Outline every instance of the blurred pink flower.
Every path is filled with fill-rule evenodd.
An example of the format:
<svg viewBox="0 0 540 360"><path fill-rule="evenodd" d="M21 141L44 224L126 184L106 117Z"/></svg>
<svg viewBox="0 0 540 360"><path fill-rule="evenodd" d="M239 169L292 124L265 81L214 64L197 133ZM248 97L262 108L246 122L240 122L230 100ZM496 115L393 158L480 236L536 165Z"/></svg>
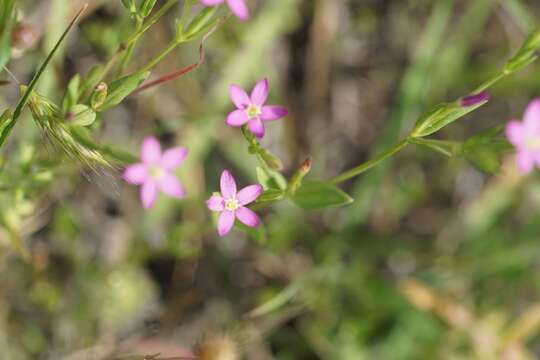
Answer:
<svg viewBox="0 0 540 360"><path fill-rule="evenodd" d="M257 138L263 138L265 131L263 121L268 121L277 120L287 115L288 113L287 109L281 106L265 105L269 92L269 87L267 79L263 79L256 84L252 91L250 96L242 89L236 85L229 85L229 91L230 97L237 109L229 114L226 120L226 124L235 127L239 127L247 123L250 130Z"/></svg>
<svg viewBox="0 0 540 360"><path fill-rule="evenodd" d="M256 213L244 206L254 201L260 196L263 190L262 186L258 184L248 186L237 192L237 186L234 178L229 171L224 170L221 175L220 184L221 194L211 196L206 203L209 210L217 212L221 212L218 222L218 235L223 236L229 233L233 226L236 218L249 227L256 227L260 225L260 220Z"/></svg>
<svg viewBox="0 0 540 360"><path fill-rule="evenodd" d="M506 135L509 141L513 144L517 151L516 160L518 168L522 174L526 174L530 173L534 166L540 167L540 97L529 103L525 111L522 122L515 120L510 121L506 127Z"/></svg>
<svg viewBox="0 0 540 360"><path fill-rule="evenodd" d="M157 197L158 190L173 198L181 198L185 196L183 186L173 174L173 170L181 164L188 154L188 150L182 147L176 147L168 149L162 153L160 144L154 136L145 138L141 147L141 162L128 166L123 173L124 180L131 184L141 185L140 194L142 204L144 208L148 209L153 205Z"/></svg>
<svg viewBox="0 0 540 360"><path fill-rule="evenodd" d="M241 20L245 21L249 19L249 11L247 6L244 0L201 0L201 3L206 6L215 6L221 4L226 1L229 7L234 14Z"/></svg>

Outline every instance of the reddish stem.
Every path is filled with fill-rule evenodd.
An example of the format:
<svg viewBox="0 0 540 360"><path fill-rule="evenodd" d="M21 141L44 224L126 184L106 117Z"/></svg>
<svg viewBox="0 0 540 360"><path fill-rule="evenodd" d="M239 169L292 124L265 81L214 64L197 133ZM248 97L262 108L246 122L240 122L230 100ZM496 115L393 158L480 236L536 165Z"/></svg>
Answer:
<svg viewBox="0 0 540 360"><path fill-rule="evenodd" d="M195 63L174 72L163 76L140 87L133 91L132 94L133 95L145 90L162 84L167 82L178 78L196 69L205 61L205 55L204 44L207 39L229 16L223 18L211 29L203 36L199 49L199 60Z"/></svg>

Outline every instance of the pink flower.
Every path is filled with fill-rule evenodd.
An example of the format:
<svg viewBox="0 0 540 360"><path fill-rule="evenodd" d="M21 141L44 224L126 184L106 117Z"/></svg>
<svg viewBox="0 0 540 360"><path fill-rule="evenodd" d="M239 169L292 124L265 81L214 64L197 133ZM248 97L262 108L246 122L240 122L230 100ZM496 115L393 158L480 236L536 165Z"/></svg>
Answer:
<svg viewBox="0 0 540 360"><path fill-rule="evenodd" d="M244 0L226 0L227 3L232 12L241 20L245 21L249 19L249 11L247 6ZM216 6L226 1L224 0L201 0L201 3L206 6Z"/></svg>
<svg viewBox="0 0 540 360"><path fill-rule="evenodd" d="M186 196L182 185L173 174L173 170L179 166L186 157L188 153L187 149L180 147L171 148L162 153L160 144L154 136L145 138L141 147L141 162L128 166L123 173L124 180L131 184L141 185L140 194L142 204L144 208L151 208L157 198L158 190L173 198L181 198Z"/></svg>
<svg viewBox="0 0 540 360"><path fill-rule="evenodd" d="M506 135L508 139L514 146L517 150L516 160L518 168L522 174L527 174L532 170L534 166L540 167L540 97L529 103L525 111L523 118L523 123L517 120L513 120L509 122L506 128Z"/></svg>
<svg viewBox="0 0 540 360"><path fill-rule="evenodd" d="M226 120L226 124L235 127L239 127L247 123L249 128L254 135L259 138L263 138L265 131L263 121L270 121L277 120L287 115L288 111L284 107L271 105L265 105L269 92L269 87L267 79L263 79L256 84L249 97L243 89L236 85L229 85L229 91L230 97L237 109L229 114Z"/></svg>
<svg viewBox="0 0 540 360"><path fill-rule="evenodd" d="M209 210L217 212L221 212L218 222L218 235L223 236L229 233L233 226L236 218L249 227L256 227L260 224L260 220L256 213L244 206L254 201L260 196L263 190L262 186L258 184L248 186L237 192L237 188L235 180L229 171L224 170L221 175L220 183L221 195L214 195L209 198L206 203Z"/></svg>

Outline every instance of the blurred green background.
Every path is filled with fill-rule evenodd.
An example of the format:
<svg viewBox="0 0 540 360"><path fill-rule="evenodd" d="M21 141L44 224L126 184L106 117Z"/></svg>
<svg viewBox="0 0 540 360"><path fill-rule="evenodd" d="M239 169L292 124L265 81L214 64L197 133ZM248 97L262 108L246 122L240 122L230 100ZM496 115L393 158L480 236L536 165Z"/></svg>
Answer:
<svg viewBox="0 0 540 360"><path fill-rule="evenodd" d="M501 159L501 168L491 173L481 172L462 158L448 158L426 149L410 147L382 165L342 186L356 200L351 206L308 213L284 202L260 211L265 227L251 236L237 230L220 240L203 201L217 188L220 170L231 169L242 186L256 181L255 164L239 131L225 126L223 120L232 107L226 89L232 81L248 89L265 75L270 80L272 103L285 104L291 112L287 119L269 125L263 144L284 159L285 173L291 175L308 155L313 159L312 179L328 179L384 150L410 129L417 116L438 103L465 95L497 71L539 21L540 2L528 0L248 0L253 18L245 24L232 17L206 41L206 63L184 77L125 100L122 105L106 112L95 134L101 142L115 144L136 154L144 136L156 134L164 146L188 146L191 155L178 173L189 194L182 202L161 197L153 210L143 211L135 188L122 182L119 169L89 170L72 161L60 158L25 112L3 154L2 163L15 165L10 176L20 176L20 191L0 192L0 212L17 224L16 230L0 229L0 352L2 359L115 359L126 354L159 354L163 357L189 355L201 339L226 335L248 360L375 359L535 359L540 357L540 188L538 173L524 179L517 174L511 153ZM40 93L59 101L71 76L86 73L93 64L106 61L135 26L120 1L87 0L90 5L77 29L72 32L37 87ZM9 68L21 82L28 82L83 0L20 0L19 7L20 28ZM512 118L520 118L527 101L540 94L540 64L536 63L493 88L491 103L438 133L437 138L460 141ZM140 40L128 69L136 70L163 49L174 34L174 20L180 13L181 1ZM153 79L197 61L199 44L193 41L168 56L152 73ZM26 174L56 162L61 162L39 187L24 188ZM11 83L1 87L0 109L14 105L19 89L5 71L0 76ZM29 260L22 260L10 242L14 235L29 247ZM37 156L41 161L28 170L23 164Z"/></svg>

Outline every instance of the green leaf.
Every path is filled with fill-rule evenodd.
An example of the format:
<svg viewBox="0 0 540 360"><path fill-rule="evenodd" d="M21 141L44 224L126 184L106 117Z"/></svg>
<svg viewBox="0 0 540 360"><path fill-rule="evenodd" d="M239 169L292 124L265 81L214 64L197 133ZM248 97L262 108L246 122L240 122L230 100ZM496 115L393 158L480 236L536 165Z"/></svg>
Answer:
<svg viewBox="0 0 540 360"><path fill-rule="evenodd" d="M136 6L134 2L134 0L122 0L122 3L127 10L131 13L135 13L136 11Z"/></svg>
<svg viewBox="0 0 540 360"><path fill-rule="evenodd" d="M12 113L11 110L7 109L0 116L0 138L3 137L3 134L7 127L8 129L10 125L13 121Z"/></svg>
<svg viewBox="0 0 540 360"><path fill-rule="evenodd" d="M265 190L257 199L256 202L259 203L269 202L276 201L283 199L285 195L285 191L278 189L267 189L269 190Z"/></svg>
<svg viewBox="0 0 540 360"><path fill-rule="evenodd" d="M156 3L156 0L143 0L143 1L140 8L140 15L144 17L146 17L150 14Z"/></svg>
<svg viewBox="0 0 540 360"><path fill-rule="evenodd" d="M472 165L483 172L494 173L499 170L504 153L511 150L512 146L500 136L503 128L502 126L497 126L467 139L463 145L463 155Z"/></svg>
<svg viewBox="0 0 540 360"><path fill-rule="evenodd" d="M113 107L117 105L125 98L129 95L149 76L150 72L149 71L141 73L137 73L121 78L110 83L108 90L108 95L104 102L95 110L99 111L103 111Z"/></svg>
<svg viewBox="0 0 540 360"><path fill-rule="evenodd" d="M414 129L411 134L411 137L416 138L424 137L432 134L436 132L462 117L487 103L487 100L474 105L465 107L461 105L459 101L441 104L437 106L431 111L419 118L419 119Z"/></svg>
<svg viewBox="0 0 540 360"><path fill-rule="evenodd" d="M14 6L15 0L3 0L0 5L0 28L2 29L0 35L0 73L8 62L11 56L11 41L13 26L15 21Z"/></svg>
<svg viewBox="0 0 540 360"><path fill-rule="evenodd" d="M88 72L86 76L82 81L80 87L80 91L81 93L85 93L90 89L96 86L102 78L105 69L103 65L101 64L97 64L93 66L92 66L90 70Z"/></svg>
<svg viewBox="0 0 540 360"><path fill-rule="evenodd" d="M345 205L353 202L352 198L333 184L321 181L304 181L302 185L292 197L292 200L299 206L305 209L313 210L314 209L320 209L329 207Z"/></svg>
<svg viewBox="0 0 540 360"><path fill-rule="evenodd" d="M537 57L536 53L540 48L540 29L537 29L531 33L524 42L520 49L517 52L507 63L504 68L504 73L511 73L516 71L535 61Z"/></svg>
<svg viewBox="0 0 540 360"><path fill-rule="evenodd" d="M217 20L212 18L217 11L218 7L206 7L189 23L185 31L177 27L177 36L187 40L194 38L204 33L214 25Z"/></svg>
<svg viewBox="0 0 540 360"><path fill-rule="evenodd" d="M72 119L71 124L79 126L88 126L94 123L96 117L96 113L89 107L85 105L81 104L76 104L72 109Z"/></svg>
<svg viewBox="0 0 540 360"><path fill-rule="evenodd" d="M77 103L79 99L80 76L77 74L72 78L68 84L62 103L62 111L65 113L71 110Z"/></svg>
<svg viewBox="0 0 540 360"><path fill-rule="evenodd" d="M446 156L451 157L457 155L461 152L462 145L460 143L452 141L448 141L432 139L414 138L410 140L410 142L430 149L438 152Z"/></svg>

